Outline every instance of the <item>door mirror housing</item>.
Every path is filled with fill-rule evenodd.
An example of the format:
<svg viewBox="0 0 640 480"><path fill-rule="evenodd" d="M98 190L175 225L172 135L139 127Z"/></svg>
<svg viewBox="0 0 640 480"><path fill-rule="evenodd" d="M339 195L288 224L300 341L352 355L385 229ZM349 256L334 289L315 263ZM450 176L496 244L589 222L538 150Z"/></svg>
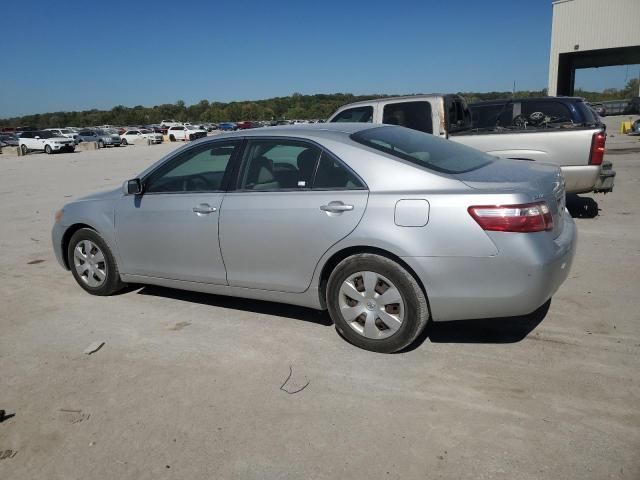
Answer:
<svg viewBox="0 0 640 480"><path fill-rule="evenodd" d="M142 185L140 179L136 178L124 182L123 188L125 195L138 195L142 194Z"/></svg>
<svg viewBox="0 0 640 480"><path fill-rule="evenodd" d="M36 136L33 138L37 139L40 139L40 136Z"/></svg>

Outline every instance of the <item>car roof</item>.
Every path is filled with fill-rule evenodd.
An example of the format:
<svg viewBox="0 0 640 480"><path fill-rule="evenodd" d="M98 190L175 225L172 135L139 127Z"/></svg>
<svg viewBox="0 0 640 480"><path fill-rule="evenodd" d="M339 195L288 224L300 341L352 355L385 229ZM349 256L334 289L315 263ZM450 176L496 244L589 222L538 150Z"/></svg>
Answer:
<svg viewBox="0 0 640 480"><path fill-rule="evenodd" d="M549 101L556 101L564 103L571 103L582 102L585 100L581 97L571 97L567 96L559 97L547 96L549 97L538 97L516 98L508 98L491 100L469 103L468 106L500 105L508 103L520 102Z"/></svg>
<svg viewBox="0 0 640 480"><path fill-rule="evenodd" d="M322 137L326 138L331 137L336 138L348 136L359 131L386 126L377 124L367 123L335 122L337 123L297 124L283 126L265 127L250 129L224 133L214 137L207 137L208 140L223 138L231 138L252 137L261 136L265 137L280 136L286 136L306 138Z"/></svg>

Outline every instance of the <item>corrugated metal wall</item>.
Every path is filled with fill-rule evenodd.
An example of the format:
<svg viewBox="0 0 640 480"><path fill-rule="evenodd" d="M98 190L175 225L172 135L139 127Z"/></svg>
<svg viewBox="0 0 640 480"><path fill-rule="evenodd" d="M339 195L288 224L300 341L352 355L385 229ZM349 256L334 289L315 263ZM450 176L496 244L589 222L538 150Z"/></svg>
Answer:
<svg viewBox="0 0 640 480"><path fill-rule="evenodd" d="M574 52L574 46L579 44L580 51L640 45L640 0L561 0L553 3L553 16L549 71L549 95L555 95L556 89L558 62L559 53Z"/></svg>

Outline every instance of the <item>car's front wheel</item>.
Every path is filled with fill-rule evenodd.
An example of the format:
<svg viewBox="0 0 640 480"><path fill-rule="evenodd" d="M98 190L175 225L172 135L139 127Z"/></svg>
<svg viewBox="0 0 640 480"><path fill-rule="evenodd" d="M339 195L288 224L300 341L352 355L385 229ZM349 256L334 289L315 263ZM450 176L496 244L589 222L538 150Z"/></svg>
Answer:
<svg viewBox="0 0 640 480"><path fill-rule="evenodd" d="M94 230L83 228L74 233L69 243L67 252L68 264L77 283L86 291L94 295L104 296L113 294L124 286L120 279L119 272L114 257L106 243Z"/></svg>
<svg viewBox="0 0 640 480"><path fill-rule="evenodd" d="M121 145L123 146L127 146L128 144L128 142L126 138L123 138L121 141Z"/></svg>
<svg viewBox="0 0 640 480"><path fill-rule="evenodd" d="M29 152L29 150L25 144L24 144L20 146L23 155L27 155Z"/></svg>
<svg viewBox="0 0 640 480"><path fill-rule="evenodd" d="M53 153L52 149L50 145L45 145L44 151L48 154L52 154Z"/></svg>
<svg viewBox="0 0 640 480"><path fill-rule="evenodd" d="M328 309L338 331L349 342L364 349L384 353L396 352L410 345L425 328L429 319L429 312L425 295L415 278L403 267L391 259L378 255L366 253L348 257L337 265L329 277L326 298Z"/></svg>

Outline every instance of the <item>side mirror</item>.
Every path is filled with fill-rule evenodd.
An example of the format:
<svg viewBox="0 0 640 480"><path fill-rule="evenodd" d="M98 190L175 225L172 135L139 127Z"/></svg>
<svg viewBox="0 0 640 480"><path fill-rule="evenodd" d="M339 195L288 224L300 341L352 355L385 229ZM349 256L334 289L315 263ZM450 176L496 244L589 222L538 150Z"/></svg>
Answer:
<svg viewBox="0 0 640 480"><path fill-rule="evenodd" d="M125 195L138 195L142 193L142 185L140 179L136 178L137 179L132 179L124 182L123 188Z"/></svg>
<svg viewBox="0 0 640 480"><path fill-rule="evenodd" d="M40 136L36 136L33 138L37 139L40 139Z"/></svg>

